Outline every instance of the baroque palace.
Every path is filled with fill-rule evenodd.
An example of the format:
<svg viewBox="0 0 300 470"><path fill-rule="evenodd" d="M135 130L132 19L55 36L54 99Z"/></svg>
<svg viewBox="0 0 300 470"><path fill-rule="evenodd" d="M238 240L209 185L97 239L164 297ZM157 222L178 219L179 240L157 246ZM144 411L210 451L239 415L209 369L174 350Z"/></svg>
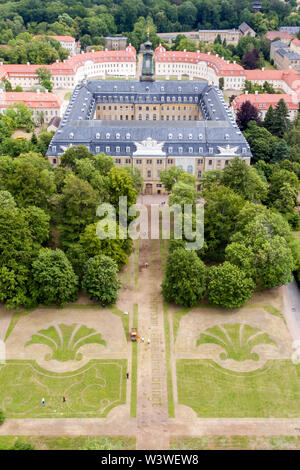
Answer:
<svg viewBox="0 0 300 470"><path fill-rule="evenodd" d="M117 165L122 166L128 165L139 168L144 180L144 192L150 194L159 194L165 191L159 178L160 171L176 165L200 179L203 171L222 169L235 156L239 156L250 163L251 154L249 146L236 124L232 111L228 107L219 88L204 81L155 81L153 53L151 43L147 40L143 57L142 74L139 81L103 80L84 81L76 86L67 109L59 127L50 144L47 154L49 161L54 165L59 165L61 156L70 146L85 145L93 154L104 153L113 157Z"/></svg>

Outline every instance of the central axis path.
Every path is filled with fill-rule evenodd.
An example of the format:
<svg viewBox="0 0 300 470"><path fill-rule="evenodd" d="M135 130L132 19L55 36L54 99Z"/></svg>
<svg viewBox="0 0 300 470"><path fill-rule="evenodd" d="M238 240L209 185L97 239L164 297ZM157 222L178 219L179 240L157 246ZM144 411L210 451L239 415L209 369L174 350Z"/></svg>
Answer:
<svg viewBox="0 0 300 470"><path fill-rule="evenodd" d="M161 294L162 266L161 261L160 240L140 240L139 280L137 288L138 303L139 307L138 316L138 327L139 335L144 338L144 342L138 342L138 389L137 412L137 449L149 450L158 449L169 449L168 413L166 367L163 304ZM145 267L145 262L149 264L148 268ZM150 338L150 344L147 343Z"/></svg>

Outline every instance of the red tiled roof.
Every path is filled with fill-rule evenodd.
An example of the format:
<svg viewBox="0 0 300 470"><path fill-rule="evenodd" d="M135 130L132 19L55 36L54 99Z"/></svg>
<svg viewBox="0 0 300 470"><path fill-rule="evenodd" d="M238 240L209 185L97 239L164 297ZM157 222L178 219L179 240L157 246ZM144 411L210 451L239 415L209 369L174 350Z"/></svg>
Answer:
<svg viewBox="0 0 300 470"><path fill-rule="evenodd" d="M0 94L0 108L7 107L16 103L23 103L30 108L60 108L62 104L63 100L57 96L51 93L39 92L4 92Z"/></svg>
<svg viewBox="0 0 300 470"><path fill-rule="evenodd" d="M17 64L5 64L0 67L0 80L2 76L11 75L20 75L24 74L27 76L34 76L37 68L43 67L47 68L51 71L52 75L74 75L79 67L83 66L87 61L91 61L95 63L112 62L136 62L136 52L133 46L128 46L125 51L98 51L79 54L73 56L63 62L55 62L49 65Z"/></svg>
<svg viewBox="0 0 300 470"><path fill-rule="evenodd" d="M70 36L62 36L50 35L52 36L48 36L58 41L69 42L75 42L75 38Z"/></svg>
<svg viewBox="0 0 300 470"><path fill-rule="evenodd" d="M289 40L293 39L296 35L291 34L286 31L268 31L265 35L266 38L272 41L277 38L284 40L284 39Z"/></svg>
<svg viewBox="0 0 300 470"><path fill-rule="evenodd" d="M299 47L300 45L300 39L296 38L292 40L291 43L297 47Z"/></svg>
<svg viewBox="0 0 300 470"><path fill-rule="evenodd" d="M245 75L247 80L253 81L258 80L264 81L281 80L285 82L291 89L296 90L300 87L300 76L298 72L292 69L278 70L261 70L245 70Z"/></svg>
<svg viewBox="0 0 300 470"><path fill-rule="evenodd" d="M289 110L297 110L298 108L297 98L293 95L287 94L245 94L235 97L233 104L234 109L238 109L242 104L248 101L254 106L259 109L263 109L267 110L272 104L273 108L278 103L280 99L284 100Z"/></svg>
<svg viewBox="0 0 300 470"><path fill-rule="evenodd" d="M225 60L215 55L210 54L206 53L195 52L175 51L166 51L165 47L160 46L155 50L155 59L157 62L172 63L170 62L179 63L185 63L183 62L193 63L206 62L208 66L214 69L217 75L228 76L234 75L237 76L244 75L244 69L241 65L234 63L229 63Z"/></svg>

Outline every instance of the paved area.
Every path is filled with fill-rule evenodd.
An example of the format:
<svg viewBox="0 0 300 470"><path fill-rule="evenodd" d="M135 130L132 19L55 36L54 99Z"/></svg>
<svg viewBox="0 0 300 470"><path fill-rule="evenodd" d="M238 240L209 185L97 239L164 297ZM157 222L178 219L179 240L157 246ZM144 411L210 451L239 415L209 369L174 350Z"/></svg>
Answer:
<svg viewBox="0 0 300 470"><path fill-rule="evenodd" d="M293 339L294 340L300 340L300 292L295 280L293 282L281 287L282 294L283 298L283 313L287 323L288 328Z"/></svg>
<svg viewBox="0 0 300 470"><path fill-rule="evenodd" d="M290 301L292 311L296 320L298 326L300 329L300 291L297 283L295 279L290 283L286 286Z"/></svg>

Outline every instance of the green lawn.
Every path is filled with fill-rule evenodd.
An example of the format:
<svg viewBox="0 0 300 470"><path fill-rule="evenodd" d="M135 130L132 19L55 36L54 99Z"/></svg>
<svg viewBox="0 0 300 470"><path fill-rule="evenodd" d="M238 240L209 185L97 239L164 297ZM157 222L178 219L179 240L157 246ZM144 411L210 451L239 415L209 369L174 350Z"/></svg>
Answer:
<svg viewBox="0 0 300 470"><path fill-rule="evenodd" d="M243 450L247 449L251 450L255 449L262 450L266 449L270 450L281 449L300 449L300 436L237 436L221 436L204 436L196 438L180 437L171 439L170 446L170 450L209 450L222 449Z"/></svg>
<svg viewBox="0 0 300 470"><path fill-rule="evenodd" d="M86 436L78 436L74 437L66 436L58 436L54 437L42 436L35 437L31 436L0 436L0 450L8 450L13 446L16 441L33 445L36 450L85 450L86 447L92 448L96 448L100 450L110 450L114 449L119 450L134 450L136 446L136 441L134 437L122 436L111 437L103 436L96 436L92 437Z"/></svg>
<svg viewBox="0 0 300 470"><path fill-rule="evenodd" d="M0 406L7 417L21 418L34 417L105 417L112 408L126 402L126 383L127 359L117 360L92 360L83 367L72 372L56 373L45 370L38 366L35 361L20 361L12 360L0 367ZM46 406L41 405L41 398L45 398ZM62 396L66 396L66 403L62 402Z"/></svg>
<svg viewBox="0 0 300 470"><path fill-rule="evenodd" d="M234 418L255 417L262 417L289 418L300 417L300 388L299 367L294 365L290 360L269 360L263 368L247 373L234 372L219 366L212 360L187 360L183 359L177 361L178 399L179 403L190 407L201 417L230 417Z"/></svg>

